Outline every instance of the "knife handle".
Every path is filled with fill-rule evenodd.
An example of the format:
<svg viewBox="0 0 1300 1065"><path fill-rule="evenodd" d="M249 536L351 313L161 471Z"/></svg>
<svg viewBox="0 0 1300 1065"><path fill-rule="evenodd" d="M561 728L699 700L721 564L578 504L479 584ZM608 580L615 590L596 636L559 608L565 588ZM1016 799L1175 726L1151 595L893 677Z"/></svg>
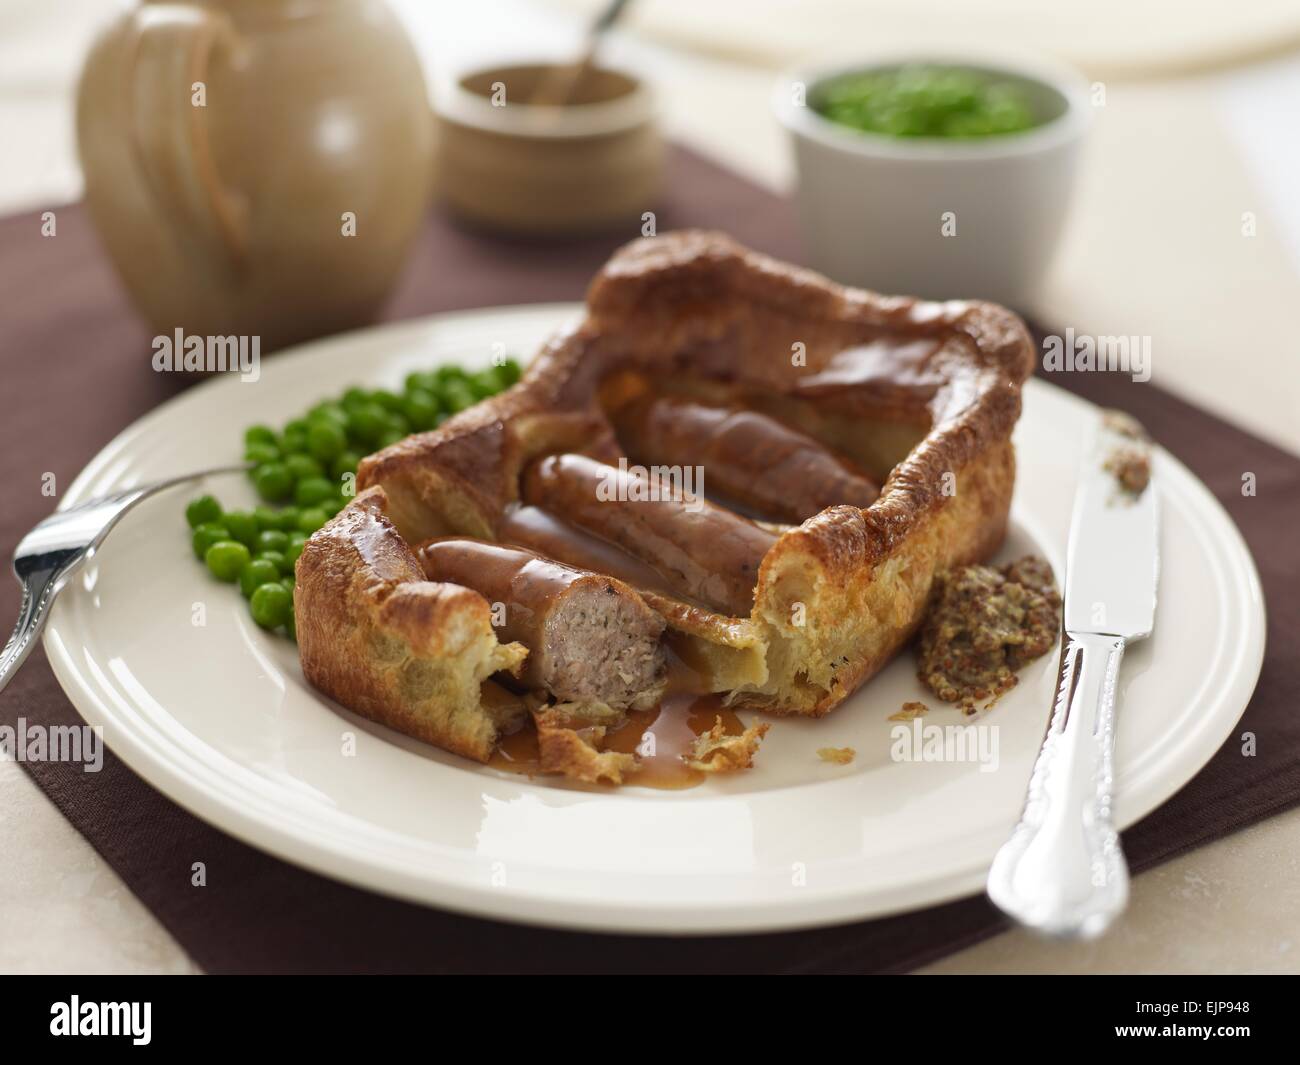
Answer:
<svg viewBox="0 0 1300 1065"><path fill-rule="evenodd" d="M987 883L988 895L999 908L1025 926L1052 936L1089 939L1103 932L1127 904L1129 876L1112 816L1113 759L1116 683L1126 641L1118 636L1069 633L1059 689L1047 735L1034 767L1022 819L994 859Z"/></svg>

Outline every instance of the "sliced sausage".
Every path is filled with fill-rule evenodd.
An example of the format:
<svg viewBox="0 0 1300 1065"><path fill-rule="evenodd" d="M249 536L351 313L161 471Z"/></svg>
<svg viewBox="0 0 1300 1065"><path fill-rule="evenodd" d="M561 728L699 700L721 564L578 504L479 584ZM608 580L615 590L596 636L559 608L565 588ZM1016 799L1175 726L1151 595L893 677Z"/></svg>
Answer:
<svg viewBox="0 0 1300 1065"><path fill-rule="evenodd" d="M601 701L617 709L652 706L663 691L666 663L659 640L665 623L632 588L614 578L566 566L524 549L470 539L437 539L420 546L417 555L428 579L459 585L479 592L500 611L498 635L502 642L518 641L530 650L521 681L530 688L547 690L562 702Z"/></svg>
<svg viewBox="0 0 1300 1065"><path fill-rule="evenodd" d="M675 397L647 397L627 404L611 413L615 428L629 455L638 462L704 466L705 488L758 514L779 521L799 523L833 505L848 504L865 508L877 499L880 487L865 471L812 437L765 414L743 409L710 406Z"/></svg>
<svg viewBox="0 0 1300 1065"><path fill-rule="evenodd" d="M532 464L525 472L522 494L526 502L552 511L568 521L621 548L652 567L678 593L732 616L748 616L752 611L754 590L760 563L777 538L775 534L738 515L699 498L687 499L667 485L628 469L611 466L581 455L565 454L546 457Z"/></svg>

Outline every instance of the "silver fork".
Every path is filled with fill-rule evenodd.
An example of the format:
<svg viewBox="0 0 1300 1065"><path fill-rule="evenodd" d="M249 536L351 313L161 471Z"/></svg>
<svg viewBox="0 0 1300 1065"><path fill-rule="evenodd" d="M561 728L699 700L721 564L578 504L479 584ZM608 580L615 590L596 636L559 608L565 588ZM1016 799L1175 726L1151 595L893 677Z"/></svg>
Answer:
<svg viewBox="0 0 1300 1065"><path fill-rule="evenodd" d="M123 515L140 501L166 489L218 474L247 471L247 464L214 468L138 486L84 502L55 513L38 523L18 544L14 554L13 569L23 589L19 618L12 635L0 653L0 692L4 688L31 651L46 621L50 605L69 577L98 547Z"/></svg>

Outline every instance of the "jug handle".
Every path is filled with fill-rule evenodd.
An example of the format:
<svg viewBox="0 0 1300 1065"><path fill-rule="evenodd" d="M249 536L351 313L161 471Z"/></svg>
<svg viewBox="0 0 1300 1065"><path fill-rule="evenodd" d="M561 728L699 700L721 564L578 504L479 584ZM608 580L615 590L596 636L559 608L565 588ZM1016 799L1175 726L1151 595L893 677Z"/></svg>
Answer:
<svg viewBox="0 0 1300 1065"><path fill-rule="evenodd" d="M247 201L224 185L217 170L207 131L206 107L193 104L194 84L202 81L206 95L211 58L218 44L226 44L235 52L239 43L227 16L193 4L142 4L129 21L128 81L131 145L137 163L159 208L187 235L197 239L208 253L234 270L243 266L248 247Z"/></svg>

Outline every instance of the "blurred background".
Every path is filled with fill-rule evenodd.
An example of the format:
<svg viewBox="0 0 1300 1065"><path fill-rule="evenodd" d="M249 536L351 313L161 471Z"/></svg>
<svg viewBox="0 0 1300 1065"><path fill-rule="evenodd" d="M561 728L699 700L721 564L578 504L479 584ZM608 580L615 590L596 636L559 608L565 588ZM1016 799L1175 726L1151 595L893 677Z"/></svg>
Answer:
<svg viewBox="0 0 1300 1065"><path fill-rule="evenodd" d="M996 48L1070 63L1105 100L1096 105L1061 246L1030 304L1019 308L1055 329L1151 336L1155 381L1276 442L1299 448L1300 377L1292 309L1300 266L1300 139L1294 134L1300 99L1300 3L1262 0L1230 7L1207 0L1154 0L1137 6L1117 0L984 0L978 4L945 0L709 0L641 0L634 2L600 46L600 62L643 78L653 91L663 134L774 190L791 190L796 180L788 136L772 112L773 87L781 70L825 55L917 44L930 50ZM0 1L0 131L6 154L0 177L0 213L34 210L76 200L84 187L76 147L73 92L95 34L133 5L92 0ZM406 28L434 99L463 72L515 60L572 60L580 51L596 0L478 0L468 3L393 0L391 6Z"/></svg>

